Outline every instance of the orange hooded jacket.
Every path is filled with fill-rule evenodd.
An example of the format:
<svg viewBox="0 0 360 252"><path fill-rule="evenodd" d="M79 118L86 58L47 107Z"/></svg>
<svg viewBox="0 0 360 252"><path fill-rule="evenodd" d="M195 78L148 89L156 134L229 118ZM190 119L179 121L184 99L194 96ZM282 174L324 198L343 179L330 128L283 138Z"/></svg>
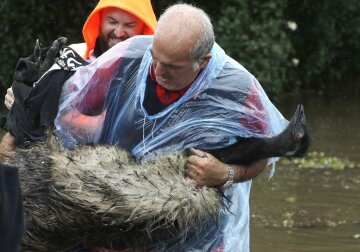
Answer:
<svg viewBox="0 0 360 252"><path fill-rule="evenodd" d="M100 0L99 2L87 19L84 25L83 30L83 35L86 45L86 49L83 49L81 54L86 60L89 56L89 52L95 48L96 39L99 35L100 28L101 22L101 10L109 7L113 7L121 9L128 12L137 17L145 23L145 27L143 35L150 35L154 33L156 25L156 18L150 0Z"/></svg>

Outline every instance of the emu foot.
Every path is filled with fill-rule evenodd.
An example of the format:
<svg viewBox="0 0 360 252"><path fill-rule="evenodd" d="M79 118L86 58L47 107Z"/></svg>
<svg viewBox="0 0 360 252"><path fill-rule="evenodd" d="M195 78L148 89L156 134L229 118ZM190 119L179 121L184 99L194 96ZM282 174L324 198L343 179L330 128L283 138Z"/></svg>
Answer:
<svg viewBox="0 0 360 252"><path fill-rule="evenodd" d="M67 38L63 37L59 37L61 38L56 39L49 48L45 48L45 49L41 48L39 40L37 39L35 44L34 51L33 55L34 55L35 62L38 73L38 77L41 77L56 61L58 59L60 50L62 49L67 42Z"/></svg>
<svg viewBox="0 0 360 252"><path fill-rule="evenodd" d="M312 139L309 132L306 122L305 116L304 109L303 105L299 104L297 107L296 111L291 120L287 128L279 135L283 138L282 141L286 141L288 135L292 137L292 142L289 138L289 144L286 151L282 156L291 157L303 157L306 153L311 145ZM291 132L289 133L286 132L287 129L291 129Z"/></svg>

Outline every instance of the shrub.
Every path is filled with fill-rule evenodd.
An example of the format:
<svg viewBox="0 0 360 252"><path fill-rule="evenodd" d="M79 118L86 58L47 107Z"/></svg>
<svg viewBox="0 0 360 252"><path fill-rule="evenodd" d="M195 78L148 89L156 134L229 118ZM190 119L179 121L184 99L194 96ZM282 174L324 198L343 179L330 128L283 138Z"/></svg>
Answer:
<svg viewBox="0 0 360 252"><path fill-rule="evenodd" d="M2 0L0 3L1 22L0 31L0 39L2 42L0 45L0 53L2 61L0 63L0 82L2 90L11 85L11 81L15 66L19 58L27 56L31 54L37 37L44 46L50 45L57 37L62 36L68 37L70 43L79 42L83 41L81 32L83 24L87 16L95 5L96 0L89 1L73 0L56 0L52 1L44 0Z"/></svg>
<svg viewBox="0 0 360 252"><path fill-rule="evenodd" d="M259 79L265 90L272 95L285 91L296 91L302 88L325 89L334 88L334 80L349 77L356 77L360 71L360 1L356 0L341 1L281 0L264 1L258 0L186 0L206 10L212 18L218 43L231 56L242 64ZM83 41L81 31L86 18L98 0L56 0L52 1L44 0L1 0L0 5L1 18L0 35L1 42L0 47L0 91L4 92L10 84L14 69L18 59L31 54L37 37L46 46L59 36L69 37L69 44ZM177 0L152 0L157 17L170 4L177 2Z"/></svg>
<svg viewBox="0 0 360 252"><path fill-rule="evenodd" d="M234 0L229 2L228 6L221 10L220 18L215 22L215 26L218 43L225 49L227 53L240 62L240 63L257 77L267 91L273 94L279 93L283 88L287 80L287 69L292 66L289 57L291 50L291 44L288 36L289 30L283 13L286 6L287 0L259 1Z"/></svg>
<svg viewBox="0 0 360 252"><path fill-rule="evenodd" d="M360 67L360 1L356 0L340 1L332 1L320 0L316 1L306 0L301 1L290 1L286 12L288 16L298 24L298 28L291 36L292 44L299 59L299 64L296 70L291 72L292 80L296 82L301 82L303 87L315 89L323 89L334 88L330 83L335 83L334 81L345 77L358 75Z"/></svg>

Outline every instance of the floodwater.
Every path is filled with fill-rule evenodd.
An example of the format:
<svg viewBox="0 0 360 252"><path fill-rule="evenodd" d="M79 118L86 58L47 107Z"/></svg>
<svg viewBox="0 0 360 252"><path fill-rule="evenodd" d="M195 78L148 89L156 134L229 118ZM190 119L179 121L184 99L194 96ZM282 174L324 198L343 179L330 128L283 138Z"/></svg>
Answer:
<svg viewBox="0 0 360 252"><path fill-rule="evenodd" d="M339 170L327 169L298 168L293 165L288 166L278 165L275 175L269 182L268 177L268 172L263 172L258 178L254 179L251 196L251 252L356 252L360 251L360 168ZM341 91L326 96L314 95L303 95L299 97L285 97L278 102L278 107L286 118L290 118L298 103L304 104L306 117L314 139L313 145L310 151L322 151L328 156L333 156L359 164L360 160L360 101L359 88L348 95Z"/></svg>

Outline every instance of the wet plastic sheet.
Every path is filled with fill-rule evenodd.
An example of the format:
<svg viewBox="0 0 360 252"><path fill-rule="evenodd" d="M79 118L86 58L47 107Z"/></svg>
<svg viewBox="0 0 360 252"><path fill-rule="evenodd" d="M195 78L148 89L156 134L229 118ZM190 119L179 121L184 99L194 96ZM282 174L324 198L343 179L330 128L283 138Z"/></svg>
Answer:
<svg viewBox="0 0 360 252"><path fill-rule="evenodd" d="M154 155L169 152L182 151L190 147L205 149L217 148L229 145L236 141L236 136L249 137L253 136L258 137L272 136L280 132L288 123L270 101L256 79L246 69L226 55L216 43L211 52L212 56L209 63L192 84L188 91L177 101L156 115L149 115L143 106L144 96L149 70L152 60L150 51L152 36L139 36L118 44L88 66L80 68L65 84L59 113L55 121L56 131L66 146L72 148L77 145L94 143L115 144L132 152L138 159L149 158ZM249 251L249 196L251 181L247 182L236 184L226 192L231 203L227 202L228 210L223 209L220 223L209 221L201 232L193 236L190 230L186 237L178 237L175 241L153 244L157 251L173 251L177 250L188 251ZM96 105L91 104L95 100Z"/></svg>

